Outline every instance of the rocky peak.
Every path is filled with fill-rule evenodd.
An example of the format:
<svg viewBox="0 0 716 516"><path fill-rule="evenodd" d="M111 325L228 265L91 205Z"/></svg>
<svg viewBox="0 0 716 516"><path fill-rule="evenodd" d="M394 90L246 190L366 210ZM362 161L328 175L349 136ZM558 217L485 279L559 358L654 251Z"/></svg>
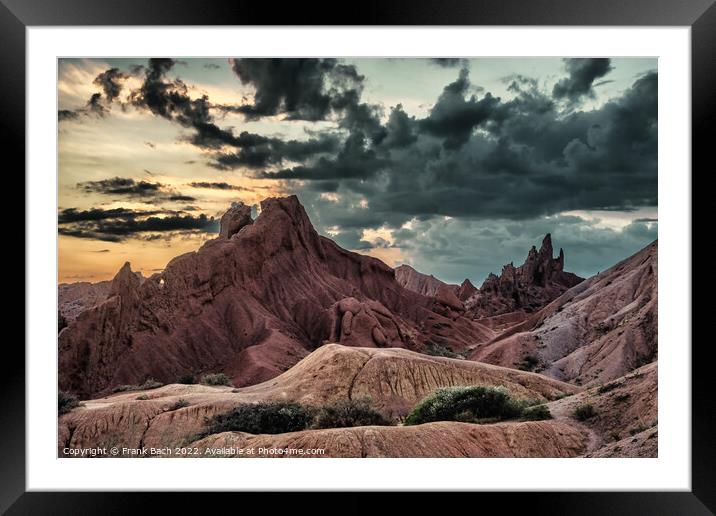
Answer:
<svg viewBox="0 0 716 516"><path fill-rule="evenodd" d="M241 202L232 203L232 205L228 211L221 217L220 226L219 238L226 239L230 238L245 226L253 223L253 219L251 217L251 207Z"/></svg>
<svg viewBox="0 0 716 516"><path fill-rule="evenodd" d="M128 292L134 291L141 283L140 275L132 271L130 262L125 262L121 269L117 273L113 279L110 287L109 296L118 295L122 296Z"/></svg>
<svg viewBox="0 0 716 516"><path fill-rule="evenodd" d="M470 298L473 294L477 292L478 289L471 283L469 279L465 279L458 289L457 294L458 298L463 302Z"/></svg>
<svg viewBox="0 0 716 516"><path fill-rule="evenodd" d="M564 251L560 249L559 256L554 259L551 234L547 233L543 239L539 250L533 245L529 251L523 265L516 268L512 262L504 266L499 277L490 273L480 288L478 304L478 309L482 315L521 310L532 311L542 306L569 288L583 280L577 276L563 271L564 263Z"/></svg>
<svg viewBox="0 0 716 516"><path fill-rule="evenodd" d="M423 295L430 296L435 296L440 288L446 284L433 276L421 273L416 270L407 264L403 264L395 268L395 278L398 283L405 288ZM450 285L450 288L457 290L457 285Z"/></svg>
<svg viewBox="0 0 716 516"><path fill-rule="evenodd" d="M550 233L547 233L542 242L541 247L539 253L542 256L548 256L552 259L553 251L552 242Z"/></svg>

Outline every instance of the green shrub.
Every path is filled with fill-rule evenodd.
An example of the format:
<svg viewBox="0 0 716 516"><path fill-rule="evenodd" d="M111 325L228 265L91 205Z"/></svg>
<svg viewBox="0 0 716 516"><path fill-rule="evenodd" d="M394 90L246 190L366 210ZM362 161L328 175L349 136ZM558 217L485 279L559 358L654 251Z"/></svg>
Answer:
<svg viewBox="0 0 716 516"><path fill-rule="evenodd" d="M521 370L528 371L532 371L538 367L539 363L539 358L534 355L529 354L525 356L521 362L518 367Z"/></svg>
<svg viewBox="0 0 716 516"><path fill-rule="evenodd" d="M584 421L592 418L596 416L596 412L594 408L591 404L579 405L574 411L573 415L576 419L580 421Z"/></svg>
<svg viewBox="0 0 716 516"><path fill-rule="evenodd" d="M79 406L78 398L74 395L63 391L58 391L58 413L61 415L69 412L73 409Z"/></svg>
<svg viewBox="0 0 716 516"><path fill-rule="evenodd" d="M405 420L405 425L412 425L425 423L433 421L469 421L500 420L514 418L520 416L524 407L524 402L512 398L505 389L485 386L459 386L438 389L423 399L411 412Z"/></svg>
<svg viewBox="0 0 716 516"><path fill-rule="evenodd" d="M229 378L223 373L204 374L201 379L201 383L207 385L216 386L223 385L230 386L231 382Z"/></svg>
<svg viewBox="0 0 716 516"><path fill-rule="evenodd" d="M185 374L187 375L182 375L177 381L177 383L181 384L192 385L198 383L196 382L196 378L194 375L190 374Z"/></svg>
<svg viewBox="0 0 716 516"><path fill-rule="evenodd" d="M229 431L238 431L256 434L276 434L304 430L312 425L315 414L315 409L292 402L263 402L254 404L248 403L238 405L228 412L216 415L206 421L206 431L201 435L206 435Z"/></svg>
<svg viewBox="0 0 716 516"><path fill-rule="evenodd" d="M543 404L525 408L522 415L522 419L532 421L552 419L552 416L547 406Z"/></svg>
<svg viewBox="0 0 716 516"><path fill-rule="evenodd" d="M143 400L141 401L147 400L149 399L147 395L145 394L144 394L137 397L136 400Z"/></svg>
<svg viewBox="0 0 716 516"><path fill-rule="evenodd" d="M179 399L168 409L171 411L176 410L189 406L189 402L187 400L183 399Z"/></svg>
<svg viewBox="0 0 716 516"><path fill-rule="evenodd" d="M449 347L434 343L430 343L426 346L425 353L427 355L443 357L459 359L465 359L464 355L455 352Z"/></svg>
<svg viewBox="0 0 716 516"><path fill-rule="evenodd" d="M343 400L324 406L317 410L314 420L313 428L337 428L374 425L387 426L393 424L385 416L371 406L371 398L361 398L356 400Z"/></svg>
<svg viewBox="0 0 716 516"><path fill-rule="evenodd" d="M621 385L620 384L616 382L612 382L607 384L606 384L599 387L597 391L598 393L603 394L611 391L619 387Z"/></svg>
<svg viewBox="0 0 716 516"><path fill-rule="evenodd" d="M113 393L155 389L163 386L163 384L157 381L150 377L143 384L139 385L120 385L112 389Z"/></svg>
<svg viewBox="0 0 716 516"><path fill-rule="evenodd" d="M623 402L627 401L630 397L630 394L628 393L623 393L625 394L620 394L615 396L614 399L615 401L620 403Z"/></svg>

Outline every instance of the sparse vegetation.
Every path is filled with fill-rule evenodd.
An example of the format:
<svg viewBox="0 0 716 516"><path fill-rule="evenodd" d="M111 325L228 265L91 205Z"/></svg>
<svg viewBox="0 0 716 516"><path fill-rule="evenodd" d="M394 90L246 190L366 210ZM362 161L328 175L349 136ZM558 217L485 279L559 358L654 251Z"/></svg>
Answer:
<svg viewBox="0 0 716 516"><path fill-rule="evenodd" d="M591 404L585 404L579 406L574 410L573 415L577 420L581 421L585 421L592 418L596 416L597 414L594 408Z"/></svg>
<svg viewBox="0 0 716 516"><path fill-rule="evenodd" d="M621 385L617 382L610 382L612 383L605 384L599 387L597 390L598 393L603 394L611 391L619 387Z"/></svg>
<svg viewBox="0 0 716 516"><path fill-rule="evenodd" d="M539 364L539 359L536 355L528 354L522 360L518 367L520 370L527 371L532 371L536 369Z"/></svg>
<svg viewBox="0 0 716 516"><path fill-rule="evenodd" d="M58 411L59 415L61 415L69 412L80 405L77 397L71 393L67 393L63 391L58 391Z"/></svg>
<svg viewBox="0 0 716 516"><path fill-rule="evenodd" d="M552 416L547 406L543 404L525 408L522 415L522 419L532 421L552 419Z"/></svg>
<svg viewBox="0 0 716 516"><path fill-rule="evenodd" d="M183 399L178 399L174 404L170 406L169 410L172 411L180 409L189 406L189 402L187 400Z"/></svg>
<svg viewBox="0 0 716 516"><path fill-rule="evenodd" d="M371 406L371 398L361 398L356 400L343 400L321 407L317 412L313 424L313 428L337 428L374 425L387 426L393 424L385 416Z"/></svg>
<svg viewBox="0 0 716 516"><path fill-rule="evenodd" d="M339 428L374 425L388 426L394 423L372 407L370 397L354 400L342 400L320 407L307 406L294 402L265 402L240 404L228 412L205 419L206 430L194 438L199 438L212 434L228 431L239 431L256 434L274 434L299 431L309 429Z"/></svg>
<svg viewBox="0 0 716 516"><path fill-rule="evenodd" d="M113 393L133 391L148 390L155 389L163 386L163 384L157 381L150 377L143 384L139 385L122 385L115 387L112 391Z"/></svg>
<svg viewBox="0 0 716 516"><path fill-rule="evenodd" d="M201 379L201 383L205 385L216 386L224 385L227 386L231 386L231 382L229 378L223 373L213 373L204 375Z"/></svg>
<svg viewBox="0 0 716 516"><path fill-rule="evenodd" d="M630 394L626 393L623 394L615 395L614 400L619 403L627 401L630 397Z"/></svg>
<svg viewBox="0 0 716 516"><path fill-rule="evenodd" d="M427 355L443 357L459 359L463 359L466 357L463 355L455 352L449 347L434 343L430 342L426 347L425 352Z"/></svg>
<svg viewBox="0 0 716 516"><path fill-rule="evenodd" d="M238 431L256 434L276 434L303 430L310 427L315 417L316 409L293 402L263 402L254 404L248 403L238 405L228 412L216 415L210 419L206 419L206 430L201 436L230 431Z"/></svg>
<svg viewBox="0 0 716 516"><path fill-rule="evenodd" d="M136 400L144 401L149 399L147 395L145 394L144 394L137 397Z"/></svg>
<svg viewBox="0 0 716 516"><path fill-rule="evenodd" d="M504 388L481 386L458 386L438 389L422 400L411 412L405 420L405 425L413 425L436 421L450 421L483 422L515 418L521 416L525 406L525 402L512 398Z"/></svg>
<svg viewBox="0 0 716 516"><path fill-rule="evenodd" d="M609 332L613 329L611 324L609 322L603 321L599 323L594 327L594 330L597 336L601 336L604 335Z"/></svg>
<svg viewBox="0 0 716 516"><path fill-rule="evenodd" d="M192 385L197 383L196 378L194 375L190 374L185 374L180 377L177 381L178 384Z"/></svg>

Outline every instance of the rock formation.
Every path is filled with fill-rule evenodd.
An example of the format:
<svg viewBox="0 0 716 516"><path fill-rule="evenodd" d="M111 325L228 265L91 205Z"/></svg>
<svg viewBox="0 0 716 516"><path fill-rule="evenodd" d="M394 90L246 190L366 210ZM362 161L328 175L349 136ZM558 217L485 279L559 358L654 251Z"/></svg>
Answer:
<svg viewBox="0 0 716 516"><path fill-rule="evenodd" d="M244 227L253 223L253 219L251 217L251 207L242 203L233 203L230 209L221 217L220 224L219 238L227 239L230 238L237 233Z"/></svg>
<svg viewBox="0 0 716 516"><path fill-rule="evenodd" d="M264 199L259 217L251 224L248 206L234 205L222 219L220 237L205 243L199 250L173 258L163 271L141 281L125 263L112 282L106 300L81 313L59 336L60 388L87 398L105 392L120 384L138 384L150 377L168 384L183 375L223 371L238 385L251 385L280 374L323 343L333 341L353 346L423 348L432 341L459 351L494 338L494 331L464 317L458 298L435 299L406 290L397 283L392 269L377 259L347 251L317 234L296 197Z"/></svg>
<svg viewBox="0 0 716 516"><path fill-rule="evenodd" d="M527 367L561 380L584 385L596 385L619 377L640 366L657 359L658 268L657 257L658 245L657 241L613 267L574 286L544 308L487 343L478 345L471 355L472 359L513 367Z"/></svg>
<svg viewBox="0 0 716 516"><path fill-rule="evenodd" d="M604 389L585 389L532 373L475 362L425 356L402 349L356 348L330 344L316 350L286 372L267 382L237 390L224 386L187 385L173 384L150 390L121 393L84 402L82 406L59 418L58 448L85 448L117 446L129 448L191 446L205 453L206 448L324 448L326 457L564 457L587 456L603 457L657 456L657 363L649 364L606 385ZM229 411L238 404L289 399L306 405L320 406L332 402L369 396L374 406L391 418L404 416L419 400L435 389L454 385L483 385L504 386L514 397L544 402L554 419L531 422L510 421L484 425L455 422L438 422L412 426L375 426L302 431L275 435L254 435L241 432L224 432L201 438L196 437L205 427L205 418ZM585 403L593 406L595 415L584 422L575 420L574 410Z"/></svg>
<svg viewBox="0 0 716 516"><path fill-rule="evenodd" d="M501 275L490 274L478 291L465 301L471 316L477 319L514 312L532 313L538 310L570 288L584 279L564 270L564 253L561 248L557 258L553 257L551 234L546 234L539 251L533 246L530 250L524 264L516 268L513 263L504 266Z"/></svg>
<svg viewBox="0 0 716 516"><path fill-rule="evenodd" d="M83 282L69 283L62 283L58 285L58 304L59 314L64 320L66 325L75 320L80 313L100 303L106 299L109 289L111 285L111 281L104 281L96 283Z"/></svg>
<svg viewBox="0 0 716 516"><path fill-rule="evenodd" d="M512 263L505 265L500 276L491 273L478 290L467 278L460 286L445 283L432 276L421 273L407 265L401 265L395 269L396 280L407 289L423 295L435 297L439 303L462 312L464 316L499 332L522 321L530 314L540 309L559 296L568 289L583 280L574 274L564 271L564 253L561 248L557 258L553 257L551 234L546 234L539 251L533 246L528 253L525 263L518 268Z"/></svg>
<svg viewBox="0 0 716 516"><path fill-rule="evenodd" d="M458 287L455 285L449 285L443 282L431 275L427 275L419 272L407 264L403 264L395 268L395 277L398 283L405 288L414 292L427 296L435 296L440 288L446 286L452 290L457 291Z"/></svg>
<svg viewBox="0 0 716 516"><path fill-rule="evenodd" d="M390 418L404 417L417 402L436 388L458 385L488 385L505 387L514 397L539 401L553 400L580 391L577 387L532 373L475 362L428 356L402 349L357 348L328 344L316 350L286 372L271 380L234 391L229 387L212 387L201 385L169 385L153 390L117 394L84 402L84 406L60 418L60 446L84 447L99 446L111 442L115 445L136 446L140 441L149 446L179 446L204 428L204 418L227 411L241 403L264 401L289 400L316 406L340 400L370 397L374 406ZM176 410L168 410L181 398L189 405ZM510 453L503 450L494 453Z"/></svg>

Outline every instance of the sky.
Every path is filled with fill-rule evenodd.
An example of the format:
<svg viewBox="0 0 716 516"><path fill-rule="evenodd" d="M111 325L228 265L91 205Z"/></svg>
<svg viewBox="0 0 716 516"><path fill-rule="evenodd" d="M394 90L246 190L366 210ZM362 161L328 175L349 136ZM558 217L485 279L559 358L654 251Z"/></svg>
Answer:
<svg viewBox="0 0 716 516"><path fill-rule="evenodd" d="M377 257L393 267L405 263L448 282L457 283L468 277L478 287L490 272L499 273L505 263L522 264L531 245L538 246L546 233L551 233L555 251L565 249L565 269L587 278L625 258L657 239L657 59L648 58L465 58L356 59L131 58L125 59L60 59L58 65L58 245L60 282L110 280L126 260L146 276L161 270L176 255L195 250L218 233L218 220L233 201L254 204L267 197L297 194L318 232L347 249Z"/></svg>

